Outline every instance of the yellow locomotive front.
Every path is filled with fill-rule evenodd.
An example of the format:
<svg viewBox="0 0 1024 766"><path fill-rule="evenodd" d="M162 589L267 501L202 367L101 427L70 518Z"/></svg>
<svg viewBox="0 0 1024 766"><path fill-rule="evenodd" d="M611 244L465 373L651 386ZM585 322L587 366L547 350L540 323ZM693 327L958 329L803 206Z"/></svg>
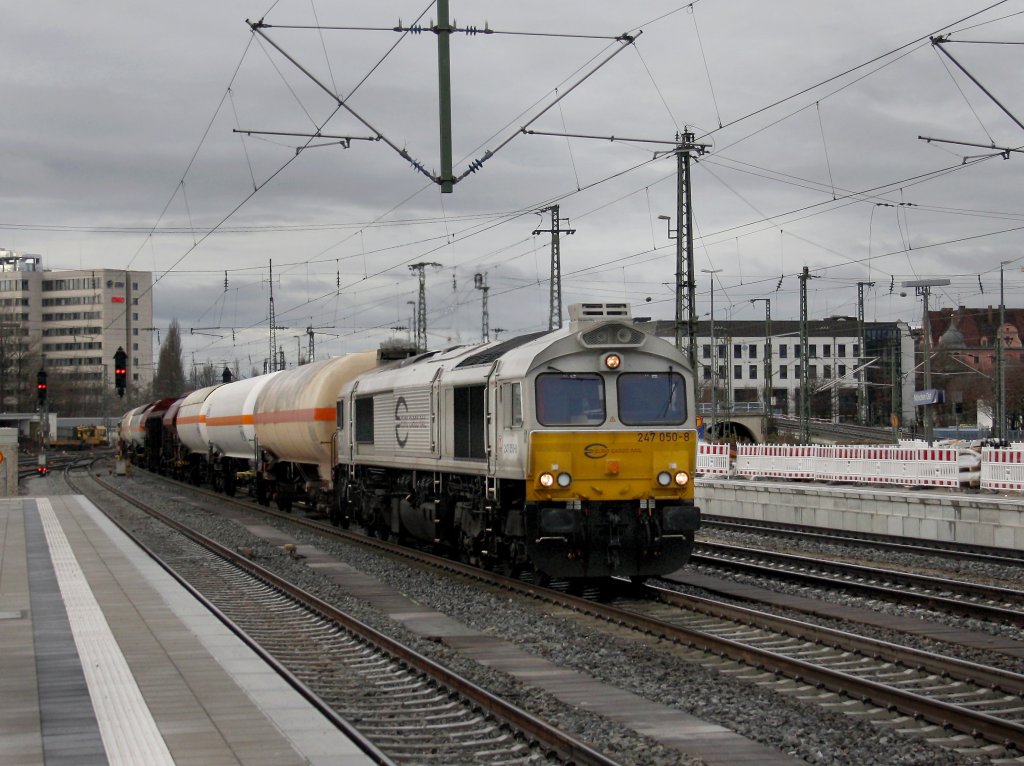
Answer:
<svg viewBox="0 0 1024 766"><path fill-rule="evenodd" d="M537 371L532 387L536 422L530 433L525 513L527 552L538 571L565 577L592 578L620 575L642 578L672 572L686 563L692 551L695 531L700 526L700 513L693 500L697 445L692 398L692 379L683 357L673 345L647 335L639 348L615 350L596 348L580 356L592 359L591 370L552 363ZM605 337L617 328L605 325Z"/></svg>

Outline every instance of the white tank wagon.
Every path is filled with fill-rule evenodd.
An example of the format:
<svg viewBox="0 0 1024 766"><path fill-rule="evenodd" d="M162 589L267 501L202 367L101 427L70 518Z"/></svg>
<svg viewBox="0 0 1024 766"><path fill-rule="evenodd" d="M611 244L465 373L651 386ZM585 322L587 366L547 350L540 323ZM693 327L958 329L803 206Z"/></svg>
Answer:
<svg viewBox="0 0 1024 766"><path fill-rule="evenodd" d="M197 390L185 396L178 410L175 426L179 439L191 452L206 455L208 451L208 441L204 407L210 395L223 384L218 384Z"/></svg>
<svg viewBox="0 0 1024 766"><path fill-rule="evenodd" d="M295 499L302 499L326 511L333 502L333 466L335 461L336 407L338 393L344 385L378 364L378 352L371 351L351 354L282 371L262 387L256 400L253 416L256 440L259 450L259 462L256 479L256 497L261 504L268 505L272 498L282 510L290 510Z"/></svg>
<svg viewBox="0 0 1024 766"><path fill-rule="evenodd" d="M199 486L205 472L205 465L209 452L205 409L207 401L212 393L224 384L218 384L197 390L185 396L178 410L175 422L175 428L181 448L181 459L184 464L180 470L193 485Z"/></svg>
<svg viewBox="0 0 1024 766"><path fill-rule="evenodd" d="M222 385L211 392L202 409L205 422L206 438L209 449L208 466L210 482L216 490L231 495L235 493L237 471L249 469L249 462L258 459L254 416L255 406L260 393L266 385L284 371L276 371L271 373Z"/></svg>
<svg viewBox="0 0 1024 766"><path fill-rule="evenodd" d="M142 426L144 413L151 404L145 404L128 411L122 417L118 429L122 452L132 453L144 446L144 430Z"/></svg>
<svg viewBox="0 0 1024 766"><path fill-rule="evenodd" d="M566 329L422 355L363 375L342 390L339 400L339 518L351 517L380 534L416 538L483 565L516 568L530 562L541 574L582 579L621 575L639 578L675 571L689 558L700 515L693 501L696 438L692 375L685 356L670 343L634 327L626 304L584 304L570 307L571 325Z"/></svg>

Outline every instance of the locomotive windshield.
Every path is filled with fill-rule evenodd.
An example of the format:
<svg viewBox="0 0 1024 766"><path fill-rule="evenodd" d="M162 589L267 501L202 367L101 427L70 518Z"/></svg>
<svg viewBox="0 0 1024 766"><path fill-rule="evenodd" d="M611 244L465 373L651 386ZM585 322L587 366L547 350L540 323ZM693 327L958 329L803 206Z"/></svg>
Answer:
<svg viewBox="0 0 1024 766"><path fill-rule="evenodd" d="M682 425L686 419L686 385L681 375L674 372L654 372L650 373L624 373L619 376L617 385L619 418L624 425Z"/></svg>
<svg viewBox="0 0 1024 766"><path fill-rule="evenodd" d="M536 397L537 419L541 424L550 426L571 425L601 425L605 420L605 403L603 379L597 374L548 373L538 376L536 382Z"/></svg>

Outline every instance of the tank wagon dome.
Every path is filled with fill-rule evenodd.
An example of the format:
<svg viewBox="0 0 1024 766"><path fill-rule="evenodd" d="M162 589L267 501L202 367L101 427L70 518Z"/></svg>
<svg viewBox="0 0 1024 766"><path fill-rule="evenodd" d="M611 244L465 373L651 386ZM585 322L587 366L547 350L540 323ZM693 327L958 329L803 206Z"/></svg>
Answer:
<svg viewBox="0 0 1024 766"><path fill-rule="evenodd" d="M351 354L298 367L279 373L260 390L253 412L256 439L260 448L273 454L277 460L318 465L322 479L331 475L332 444L336 425L336 403L342 388L361 374L376 367L378 356L376 350Z"/></svg>

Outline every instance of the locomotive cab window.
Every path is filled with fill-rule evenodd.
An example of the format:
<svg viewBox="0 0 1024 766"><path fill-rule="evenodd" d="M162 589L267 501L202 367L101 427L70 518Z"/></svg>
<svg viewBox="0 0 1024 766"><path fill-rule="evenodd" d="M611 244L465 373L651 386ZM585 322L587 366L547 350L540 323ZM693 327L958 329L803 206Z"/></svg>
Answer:
<svg viewBox="0 0 1024 766"><path fill-rule="evenodd" d="M374 403L372 397L367 397L355 399L355 437L357 443L370 444L374 444Z"/></svg>
<svg viewBox="0 0 1024 766"><path fill-rule="evenodd" d="M682 376L674 372L653 372L649 373L623 373L618 378L617 387L619 416L622 423L628 425L682 425L686 419L686 385Z"/></svg>
<svg viewBox="0 0 1024 766"><path fill-rule="evenodd" d="M341 431L344 430L344 400L342 399L337 401L336 410L336 424L337 430Z"/></svg>
<svg viewBox="0 0 1024 766"><path fill-rule="evenodd" d="M606 411L603 378L599 375L588 373L546 373L538 376L536 380L536 397L537 419L541 424L550 426L573 425L600 425L605 421Z"/></svg>

